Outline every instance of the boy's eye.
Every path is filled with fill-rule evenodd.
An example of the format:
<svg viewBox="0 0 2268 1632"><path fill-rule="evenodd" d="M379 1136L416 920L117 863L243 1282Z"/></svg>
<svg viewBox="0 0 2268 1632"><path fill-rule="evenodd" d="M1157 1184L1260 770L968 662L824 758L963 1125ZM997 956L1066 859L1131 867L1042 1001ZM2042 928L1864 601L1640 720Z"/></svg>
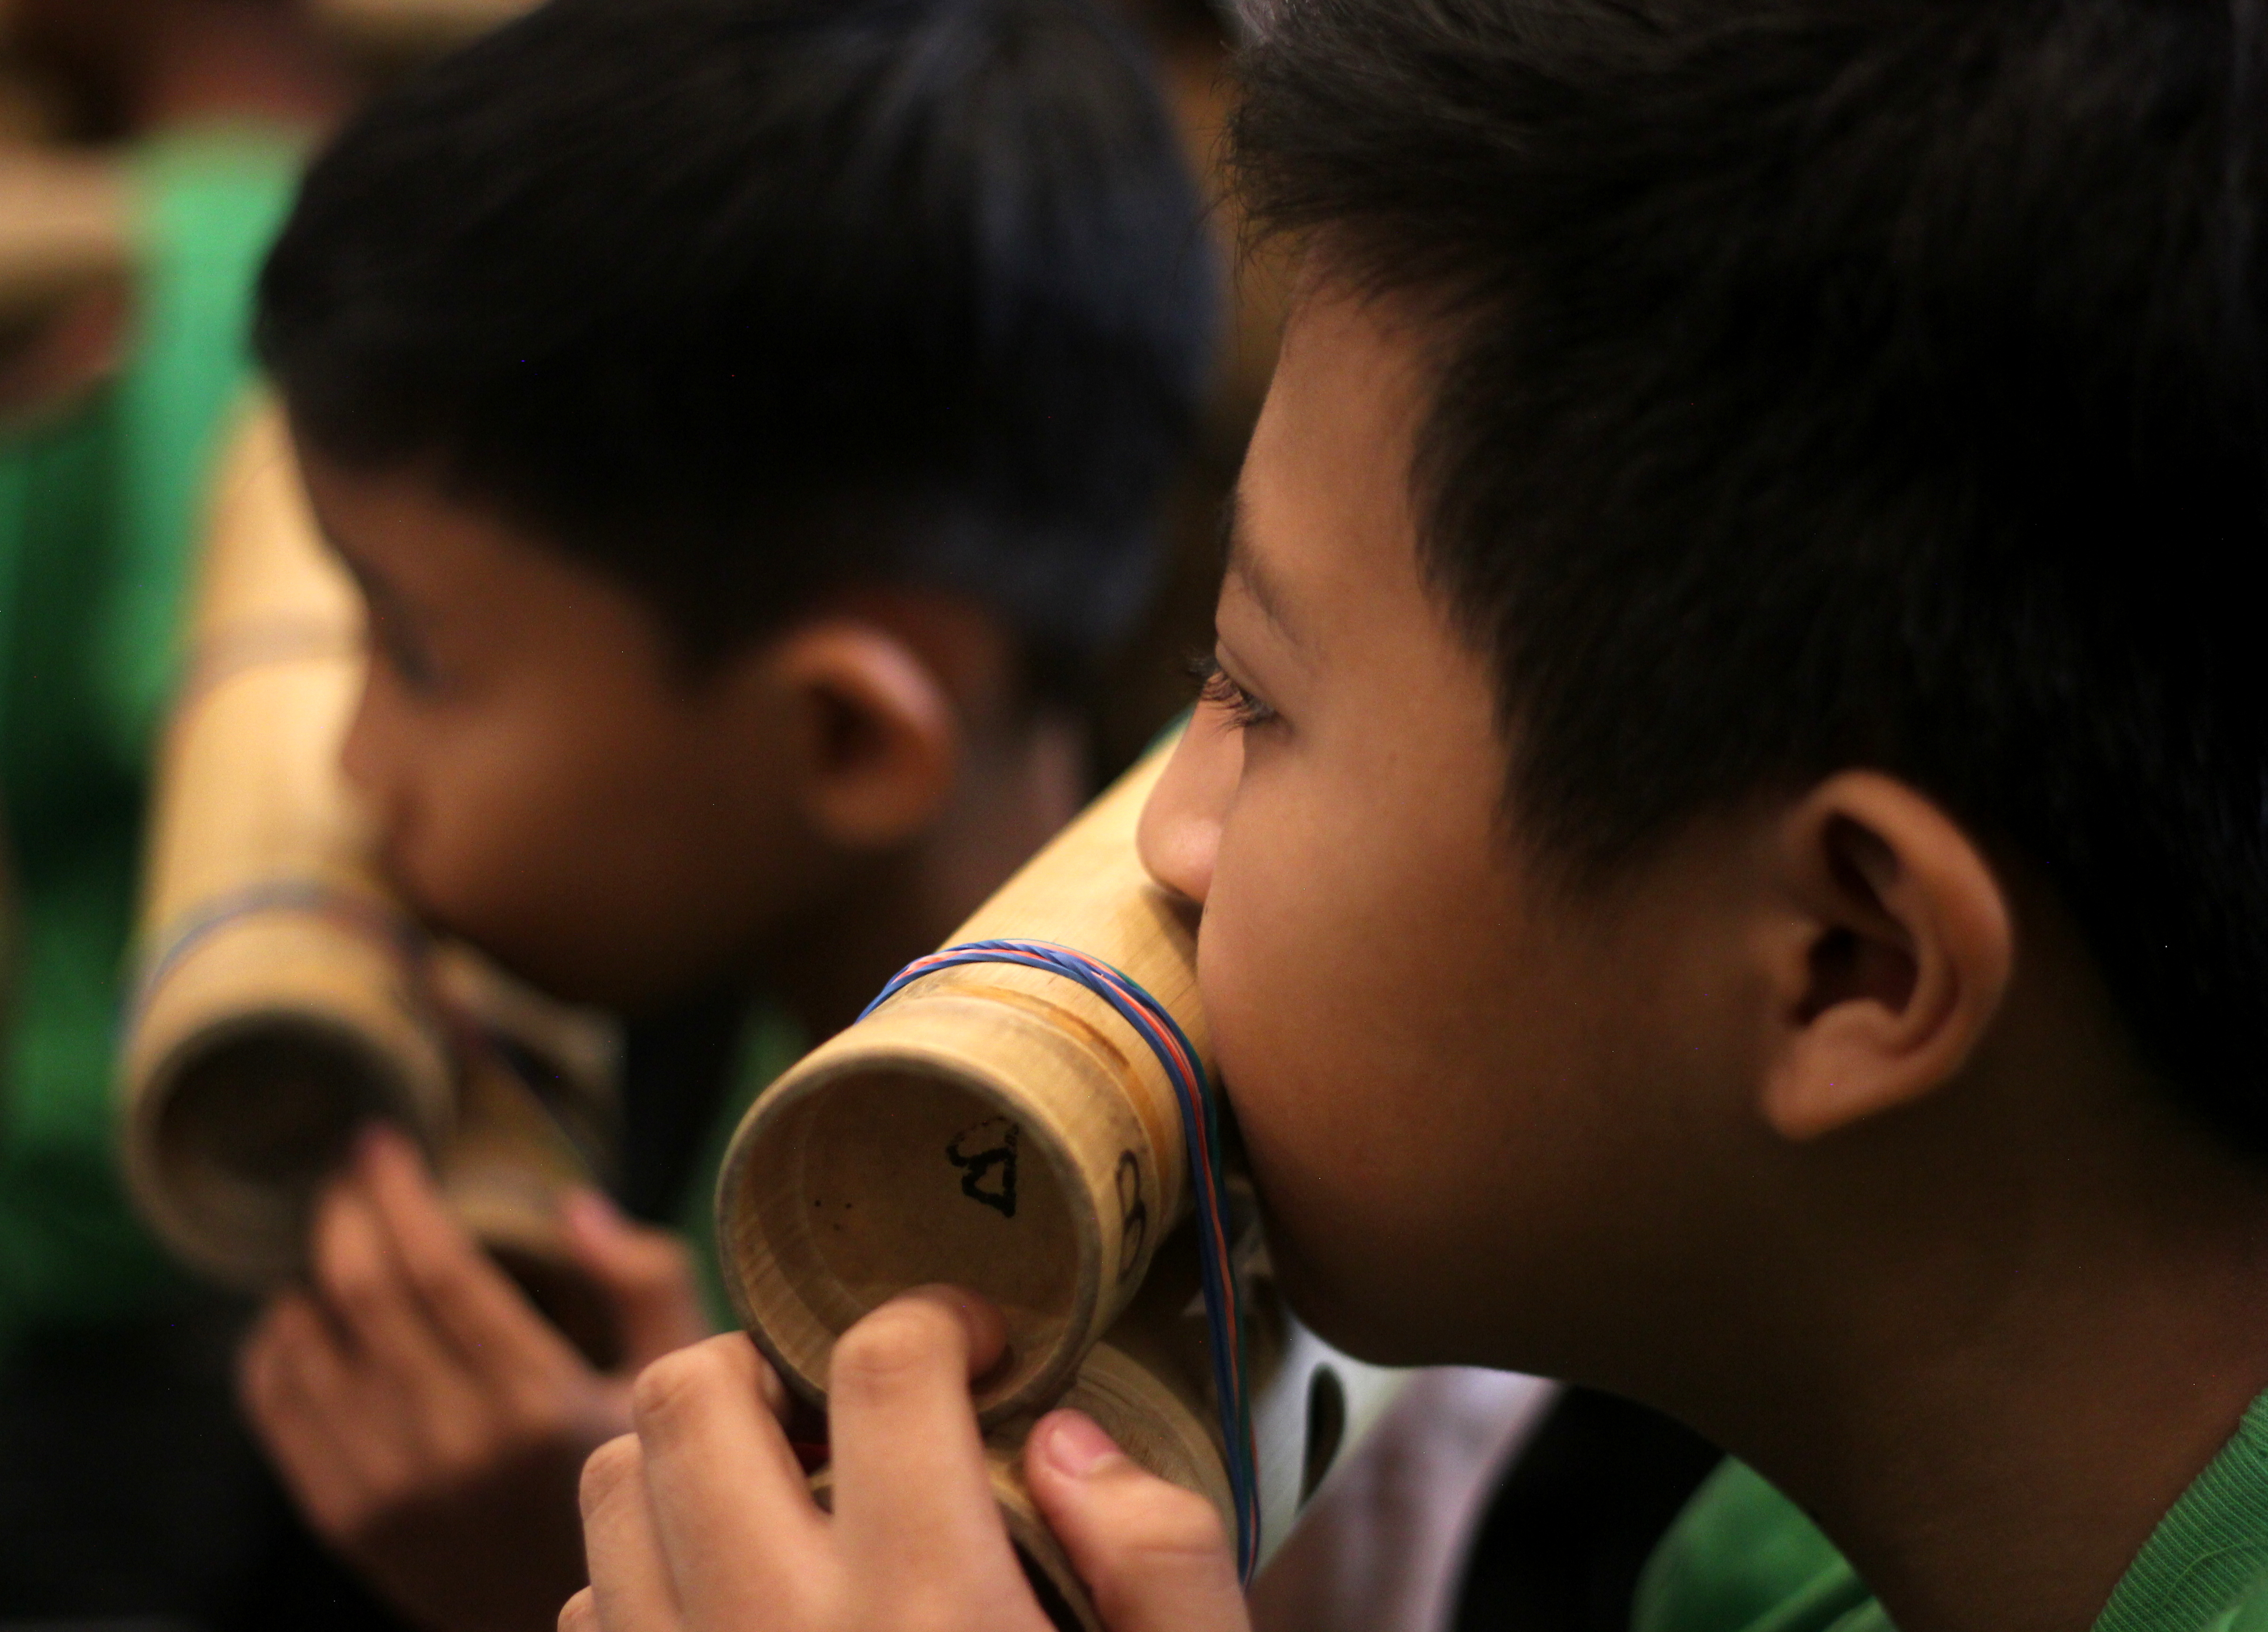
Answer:
<svg viewBox="0 0 2268 1632"><path fill-rule="evenodd" d="M371 643L376 658L392 670L408 691L433 694L442 689L443 676L433 656L394 619L373 616L370 631Z"/></svg>
<svg viewBox="0 0 2268 1632"><path fill-rule="evenodd" d="M1189 665L1192 676L1200 682L1199 702L1225 710L1232 725L1241 730L1264 724L1276 717L1275 710L1238 683L1220 664L1211 653L1193 656Z"/></svg>

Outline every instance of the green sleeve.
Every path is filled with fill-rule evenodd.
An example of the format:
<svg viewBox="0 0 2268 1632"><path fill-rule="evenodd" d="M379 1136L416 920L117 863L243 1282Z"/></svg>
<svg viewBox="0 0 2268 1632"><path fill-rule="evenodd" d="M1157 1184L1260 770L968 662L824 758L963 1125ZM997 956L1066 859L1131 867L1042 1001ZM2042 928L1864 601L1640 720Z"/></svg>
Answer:
<svg viewBox="0 0 2268 1632"><path fill-rule="evenodd" d="M0 1346L28 1323L100 1314L137 1299L164 1280L157 1255L128 1216L110 1166L107 1094L116 971L130 908L131 869L138 824L139 786L103 748L107 724L80 680L92 606L105 587L113 511L114 412L105 401L0 446L0 786L6 794L16 889L12 988L0 1066Z"/></svg>
<svg viewBox="0 0 2268 1632"><path fill-rule="evenodd" d="M1641 1577L1633 1609L1633 1632L1889 1632L1879 1607L1833 1545L1797 1507L1745 1465L1728 1459L1704 1483L1659 1546Z"/></svg>

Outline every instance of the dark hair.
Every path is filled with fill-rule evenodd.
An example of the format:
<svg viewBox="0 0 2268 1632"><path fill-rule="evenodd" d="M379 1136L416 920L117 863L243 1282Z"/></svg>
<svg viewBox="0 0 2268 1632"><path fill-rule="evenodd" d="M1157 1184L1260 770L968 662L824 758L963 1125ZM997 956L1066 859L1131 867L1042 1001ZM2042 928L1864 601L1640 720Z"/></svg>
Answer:
<svg viewBox="0 0 2268 1632"><path fill-rule="evenodd" d="M1005 617L1043 678L1083 668L1139 609L1164 486L1187 444L1209 366L1216 275L1191 181L1139 47L1081 0L554 0L371 105L314 165L261 279L256 342L301 434L328 457L364 469L430 463L446 483L648 595L696 661L714 658L842 582L920 580L972 594Z"/></svg>
<svg viewBox="0 0 2268 1632"><path fill-rule="evenodd" d="M1350 287L1399 297L1426 315L1434 384L1412 476L1427 572L1495 668L1515 751L1510 801L1573 882L1601 881L1698 813L1859 764L1881 767L1932 793L1984 841L2041 864L2079 922L2140 1044L2184 1100L2256 1152L2268 1148L2268 624L2259 593L2268 499L2261 322L2268 306L2264 11L2248 0L1284 0L1248 59L1236 159L1260 218L1312 244Z"/></svg>

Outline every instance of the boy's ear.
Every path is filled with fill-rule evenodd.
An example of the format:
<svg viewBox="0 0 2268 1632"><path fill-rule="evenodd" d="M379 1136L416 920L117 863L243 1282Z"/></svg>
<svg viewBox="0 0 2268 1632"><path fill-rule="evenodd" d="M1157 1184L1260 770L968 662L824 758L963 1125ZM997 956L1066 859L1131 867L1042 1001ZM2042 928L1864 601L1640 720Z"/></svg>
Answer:
<svg viewBox="0 0 2268 1632"><path fill-rule="evenodd" d="M1785 816L1777 832L1777 870L1793 915L1779 919L1766 952L1775 1014L1761 1109L1771 1126L1790 1140L1811 1139L1925 1097L1959 1071L1997 1015L2014 969L2013 914L2000 882L1975 841L1935 803L1903 782L1874 772L1842 772L1815 786Z"/></svg>
<svg viewBox="0 0 2268 1632"><path fill-rule="evenodd" d="M790 715L792 795L820 839L843 850L886 850L909 840L933 823L950 798L960 770L963 737L956 709L945 684L908 644L872 624L830 618L794 628L770 646L766 665L770 682L784 694Z"/></svg>

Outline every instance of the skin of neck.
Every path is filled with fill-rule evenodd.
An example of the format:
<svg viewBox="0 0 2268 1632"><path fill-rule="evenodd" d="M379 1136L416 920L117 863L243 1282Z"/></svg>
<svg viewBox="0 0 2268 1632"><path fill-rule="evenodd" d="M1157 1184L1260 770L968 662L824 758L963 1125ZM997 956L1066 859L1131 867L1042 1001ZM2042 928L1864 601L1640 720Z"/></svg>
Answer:
<svg viewBox="0 0 2268 1632"><path fill-rule="evenodd" d="M2045 889L2014 890L2022 955L1992 1028L1959 1073L1918 1103L1813 1142L1781 1146L1742 1198L1725 1197L1715 1242L1680 1260L1721 1266L1660 1290L1684 1307L1692 1345L1621 1344L1601 1380L1663 1406L1749 1460L1822 1524L1905 1632L2067 1628L2091 1623L2161 1518L2224 1443L2268 1377L2268 1176L2180 1110L2136 1055L2075 930Z"/></svg>

